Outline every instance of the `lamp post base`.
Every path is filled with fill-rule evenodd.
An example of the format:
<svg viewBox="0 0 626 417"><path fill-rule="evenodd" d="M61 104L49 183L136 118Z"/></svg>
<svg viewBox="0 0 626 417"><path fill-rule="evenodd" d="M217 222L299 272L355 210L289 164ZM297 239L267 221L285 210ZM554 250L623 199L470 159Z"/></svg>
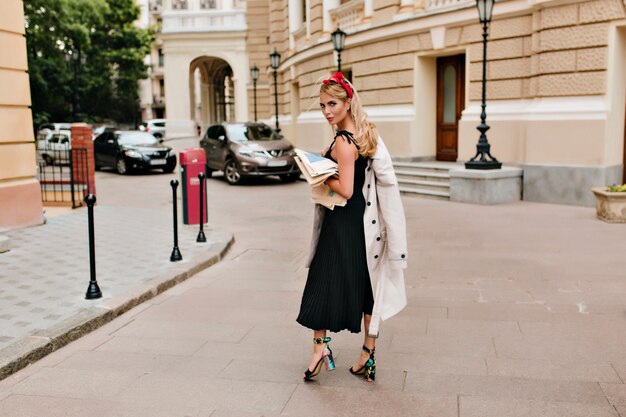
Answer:
<svg viewBox="0 0 626 417"><path fill-rule="evenodd" d="M485 170L502 169L502 163L497 161L489 161L485 160L483 161L479 160L477 161L469 161L465 163L465 168L468 169Z"/></svg>

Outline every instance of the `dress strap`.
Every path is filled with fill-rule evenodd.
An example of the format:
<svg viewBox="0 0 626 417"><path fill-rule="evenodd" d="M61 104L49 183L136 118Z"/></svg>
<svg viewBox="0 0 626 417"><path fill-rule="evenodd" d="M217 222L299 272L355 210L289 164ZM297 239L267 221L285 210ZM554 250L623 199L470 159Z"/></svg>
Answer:
<svg viewBox="0 0 626 417"><path fill-rule="evenodd" d="M329 149L331 149L335 142L337 137L341 136L348 139L348 140L354 144L358 151L360 148L358 144L354 138L352 133L346 130L337 130L335 137Z"/></svg>

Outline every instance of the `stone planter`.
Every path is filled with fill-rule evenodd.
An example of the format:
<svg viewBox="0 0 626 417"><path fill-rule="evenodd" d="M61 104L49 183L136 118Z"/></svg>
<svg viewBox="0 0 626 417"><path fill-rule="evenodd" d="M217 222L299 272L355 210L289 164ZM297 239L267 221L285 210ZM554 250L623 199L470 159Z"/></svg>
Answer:
<svg viewBox="0 0 626 417"><path fill-rule="evenodd" d="M592 190L596 198L596 209L598 218L607 222L614 223L626 223L626 192L607 192L605 187L603 188L593 188Z"/></svg>

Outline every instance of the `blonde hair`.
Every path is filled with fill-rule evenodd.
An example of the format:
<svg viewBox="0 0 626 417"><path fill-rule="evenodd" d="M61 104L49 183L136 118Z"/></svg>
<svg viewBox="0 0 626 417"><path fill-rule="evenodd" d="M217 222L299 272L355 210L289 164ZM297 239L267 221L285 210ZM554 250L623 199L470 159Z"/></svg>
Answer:
<svg viewBox="0 0 626 417"><path fill-rule="evenodd" d="M350 105L349 114L354 120L356 127L356 132L354 132L354 138L358 145L359 149L359 154L364 157L371 157L375 153L378 142L378 133L375 125L367 120L367 115L363 108L358 94L356 90L348 80L344 78L343 81L352 89L353 95ZM326 93L337 99L347 102L350 100L347 92L341 84L334 82L329 82L321 85L320 92Z"/></svg>

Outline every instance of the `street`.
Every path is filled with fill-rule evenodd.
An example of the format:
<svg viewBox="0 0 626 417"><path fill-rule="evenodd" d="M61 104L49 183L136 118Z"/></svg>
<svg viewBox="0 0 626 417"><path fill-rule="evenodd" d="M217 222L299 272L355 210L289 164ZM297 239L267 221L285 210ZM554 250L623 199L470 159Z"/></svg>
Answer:
<svg viewBox="0 0 626 417"><path fill-rule="evenodd" d="M239 186L228 186L219 173L207 182L209 227L234 234L235 243L224 260L0 382L0 416L56 417L84 416L213 416L414 416L453 417L553 416L608 417L626 416L626 285L624 267L626 232L623 226L602 223L590 208L520 202L491 207L404 197L409 243L409 267L405 272L408 306L397 316L382 324L377 346L377 381L369 384L347 372L362 347L362 334L330 334L338 369L329 373L324 370L309 384L301 379L310 358L312 333L295 322L306 277L304 263L308 253L313 211L307 183L284 184L277 179L261 180ZM169 181L180 173L120 176L106 170L95 175L99 208L114 207L161 210L165 217L172 201ZM167 142L178 150L195 145L193 140Z"/></svg>

